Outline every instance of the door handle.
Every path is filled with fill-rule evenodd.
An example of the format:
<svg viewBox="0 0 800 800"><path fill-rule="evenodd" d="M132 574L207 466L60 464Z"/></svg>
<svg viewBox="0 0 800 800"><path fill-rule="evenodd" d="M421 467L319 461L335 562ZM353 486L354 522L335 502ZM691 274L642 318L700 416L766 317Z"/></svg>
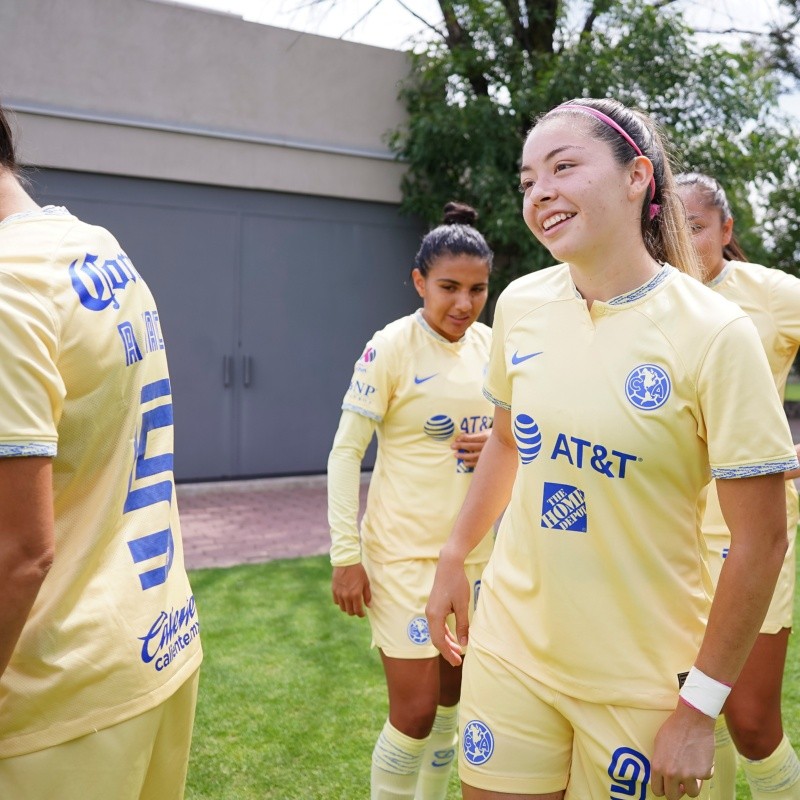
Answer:
<svg viewBox="0 0 800 800"><path fill-rule="evenodd" d="M223 386L227 388L231 385L233 377L233 356L223 355Z"/></svg>
<svg viewBox="0 0 800 800"><path fill-rule="evenodd" d="M243 380L243 385L248 388L251 384L252 372L252 356L243 356L242 360Z"/></svg>

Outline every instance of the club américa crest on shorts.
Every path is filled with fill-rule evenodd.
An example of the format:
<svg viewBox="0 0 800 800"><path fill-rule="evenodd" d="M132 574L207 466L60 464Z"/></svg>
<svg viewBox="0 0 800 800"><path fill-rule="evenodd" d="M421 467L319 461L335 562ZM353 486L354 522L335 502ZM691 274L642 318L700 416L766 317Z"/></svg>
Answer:
<svg viewBox="0 0 800 800"><path fill-rule="evenodd" d="M413 644L420 645L427 645L430 641L430 637L427 619L423 616L419 616L412 619L407 626L407 634L409 639Z"/></svg>
<svg viewBox="0 0 800 800"><path fill-rule="evenodd" d="M495 743L493 734L488 726L480 720L471 720L465 724L462 740L462 746L465 758L471 764L478 766L487 762L493 754Z"/></svg>

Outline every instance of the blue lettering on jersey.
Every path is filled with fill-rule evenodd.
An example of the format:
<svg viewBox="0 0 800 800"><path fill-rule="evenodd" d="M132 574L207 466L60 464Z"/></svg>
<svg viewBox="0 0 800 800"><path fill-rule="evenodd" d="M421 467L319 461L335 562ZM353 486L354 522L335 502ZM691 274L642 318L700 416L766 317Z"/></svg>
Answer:
<svg viewBox="0 0 800 800"><path fill-rule="evenodd" d="M649 760L641 753L629 747L620 747L613 753L608 772L612 780L610 787L610 800L619 800L623 798L636 798L636 800L645 800L650 776L651 768Z"/></svg>
<svg viewBox="0 0 800 800"><path fill-rule="evenodd" d="M531 463L539 455L542 445L542 437L538 427L533 418L526 414L521 413L515 417L513 425L513 433L516 440L521 462L524 465Z"/></svg>
<svg viewBox="0 0 800 800"><path fill-rule="evenodd" d="M664 405L671 393L671 381L665 370L661 367L653 364L644 364L633 369L628 375L625 385L625 393L632 405L642 410L654 410Z"/></svg>
<svg viewBox="0 0 800 800"><path fill-rule="evenodd" d="M593 444L587 440L572 436L568 438L566 434L559 432L551 457L552 461L562 457L566 458L570 464L579 469L586 467L591 469L610 478L626 478L627 462L640 460L637 456L613 449L609 451L607 447Z"/></svg>
<svg viewBox="0 0 800 800"><path fill-rule="evenodd" d="M482 432L491 428L493 422L492 417L484 415L475 415L477 416L464 417L459 426L461 431L468 434Z"/></svg>
<svg viewBox="0 0 800 800"><path fill-rule="evenodd" d="M141 391L141 407L150 406L142 411L139 429L134 435L134 463L130 474L128 490L123 509L123 515L161 503L166 503L166 507L160 517L166 527L127 542L135 565L158 558L162 563L147 569L138 576L143 590L165 583L174 559L174 544L170 523L170 512L174 490L173 483L173 452L147 455L148 436L153 431L173 425L173 407L171 401L171 388L168 378L145 385ZM152 406L153 401L169 398L169 402ZM149 478L158 478L157 482L148 482Z"/></svg>
<svg viewBox="0 0 800 800"><path fill-rule="evenodd" d="M462 746L466 760L473 765L480 765L486 763L492 756L494 749L494 737L489 727L480 720L472 720L463 727Z"/></svg>
<svg viewBox="0 0 800 800"><path fill-rule="evenodd" d="M565 484L544 482L543 493L541 527L566 531L587 532L587 511L584 492L573 486Z"/></svg>
<svg viewBox="0 0 800 800"><path fill-rule="evenodd" d="M477 579L474 583L473 588L473 610L477 609L477 605L479 597L481 585L481 579Z"/></svg>
<svg viewBox="0 0 800 800"><path fill-rule="evenodd" d="M407 627L407 634L411 642L417 645L424 645L430 642L430 637L427 619L421 616L411 620Z"/></svg>
<svg viewBox="0 0 800 800"><path fill-rule="evenodd" d="M160 671L171 664L178 654L190 644L199 634L199 625L194 597L190 596L183 607L166 612L162 610L145 635L138 638L142 641L141 658L146 665L154 662L155 671Z"/></svg>
<svg viewBox="0 0 800 800"><path fill-rule="evenodd" d="M117 326L120 335L122 339L123 347L127 366L142 360L143 357L137 342L132 324L129 322L124 322Z"/></svg>
<svg viewBox="0 0 800 800"><path fill-rule="evenodd" d="M721 555L723 559L727 558L727 557L729 553L729 547L726 547L722 549Z"/></svg>
<svg viewBox="0 0 800 800"><path fill-rule="evenodd" d="M371 395L377 391L373 385L357 380L351 380L349 387L348 392L357 394L367 400Z"/></svg>
<svg viewBox="0 0 800 800"><path fill-rule="evenodd" d="M159 317L157 311L145 311L142 315L147 336L147 352L154 352L158 350L164 350L164 344L163 337L161 333Z"/></svg>
<svg viewBox="0 0 800 800"><path fill-rule="evenodd" d="M455 431L455 424L451 418L445 414L437 414L428 419L424 424L423 430L426 435L438 441L445 441L451 437Z"/></svg>
<svg viewBox="0 0 800 800"><path fill-rule="evenodd" d="M117 310L120 306L115 294L124 290L128 283L137 281L140 277L125 253L121 252L114 258L105 260L98 265L99 256L86 253L82 264L77 266L77 259L70 264L69 271L72 285L84 307L92 311L101 311L111 305Z"/></svg>

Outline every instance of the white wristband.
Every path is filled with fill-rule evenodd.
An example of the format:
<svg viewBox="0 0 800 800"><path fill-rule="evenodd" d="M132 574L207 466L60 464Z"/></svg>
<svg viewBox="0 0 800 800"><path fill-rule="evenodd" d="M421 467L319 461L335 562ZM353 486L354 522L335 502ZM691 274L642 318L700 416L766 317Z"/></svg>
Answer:
<svg viewBox="0 0 800 800"><path fill-rule="evenodd" d="M724 683L711 678L695 667L692 666L679 693L680 698L687 704L709 717L716 719L719 715L732 687Z"/></svg>

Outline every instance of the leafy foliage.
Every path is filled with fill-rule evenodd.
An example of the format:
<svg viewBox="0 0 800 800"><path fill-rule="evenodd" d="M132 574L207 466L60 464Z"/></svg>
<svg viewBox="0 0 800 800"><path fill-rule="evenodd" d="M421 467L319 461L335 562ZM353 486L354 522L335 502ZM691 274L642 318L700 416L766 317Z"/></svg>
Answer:
<svg viewBox="0 0 800 800"><path fill-rule="evenodd" d="M441 38L426 43L412 55L412 73L400 91L409 113L408 124L388 134L389 145L410 165L403 183L403 209L435 225L445 202L453 198L472 203L481 213L479 225L496 252L495 290L516 276L553 262L548 253L536 243L521 219L516 177L521 146L534 117L573 97L610 96L650 113L666 129L678 170L701 170L716 176L725 185L736 213L738 236L752 259L795 271L800 261L800 192L797 178L798 134L777 109L782 77L777 48L767 53L753 41L733 49L720 44L703 47L669 0L595 0L593 4L548 0L440 0L446 31ZM790 64L792 54L784 48L783 63Z"/></svg>

